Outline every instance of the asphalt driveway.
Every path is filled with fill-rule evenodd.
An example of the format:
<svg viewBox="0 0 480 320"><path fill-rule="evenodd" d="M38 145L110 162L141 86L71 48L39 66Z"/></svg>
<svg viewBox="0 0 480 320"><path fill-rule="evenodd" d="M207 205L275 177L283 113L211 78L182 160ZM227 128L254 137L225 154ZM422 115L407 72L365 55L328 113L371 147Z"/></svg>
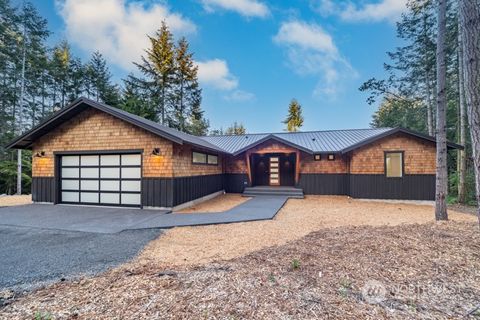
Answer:
<svg viewBox="0 0 480 320"><path fill-rule="evenodd" d="M134 258L144 246L159 235L161 231L157 229L129 230L113 234L91 233L19 227L0 226L0 291L7 288L17 291L28 290L44 283L58 281L63 278L67 279L81 275L90 275L98 273Z"/></svg>

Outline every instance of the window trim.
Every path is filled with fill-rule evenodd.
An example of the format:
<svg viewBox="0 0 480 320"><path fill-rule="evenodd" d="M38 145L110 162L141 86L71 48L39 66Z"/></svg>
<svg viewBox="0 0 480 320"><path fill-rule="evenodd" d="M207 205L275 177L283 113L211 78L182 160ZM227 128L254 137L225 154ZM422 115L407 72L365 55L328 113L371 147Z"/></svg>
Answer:
<svg viewBox="0 0 480 320"><path fill-rule="evenodd" d="M314 154L314 161L321 161L322 159L322 155L320 154ZM317 158L318 156L318 160Z"/></svg>
<svg viewBox="0 0 480 320"><path fill-rule="evenodd" d="M387 151L384 151L384 176L389 179L402 179L405 175L405 155L404 157L405 152L402 150L391 150ZM389 177L387 174L387 155L390 154L394 154L396 153L400 153L401 155L401 176L399 177Z"/></svg>
<svg viewBox="0 0 480 320"><path fill-rule="evenodd" d="M203 165L210 166L218 166L219 164L219 156L218 154L208 153L203 151L195 150L191 150L191 161L192 165L200 165L205 166ZM195 162L194 159L193 154L196 153L197 153L205 155L205 162ZM217 163L215 164L208 163L208 158L209 156L213 156L217 157Z"/></svg>
<svg viewBox="0 0 480 320"><path fill-rule="evenodd" d="M336 157L334 153L331 153L327 154L327 160L330 161L335 161L336 159ZM330 159L330 157L331 156L334 158Z"/></svg>

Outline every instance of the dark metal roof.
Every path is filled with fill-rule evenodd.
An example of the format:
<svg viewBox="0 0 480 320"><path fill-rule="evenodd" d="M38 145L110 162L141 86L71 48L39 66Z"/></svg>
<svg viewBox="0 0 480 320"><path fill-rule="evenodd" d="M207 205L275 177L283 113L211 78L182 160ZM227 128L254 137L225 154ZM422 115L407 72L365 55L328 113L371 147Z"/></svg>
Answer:
<svg viewBox="0 0 480 320"><path fill-rule="evenodd" d="M84 98L79 98L65 108L55 113L43 122L9 143L6 148L28 149L35 140L86 109L92 107L130 123L159 136L179 144L186 143L201 148L217 152L237 155L265 141L272 139L293 147L308 153L345 153L387 136L398 133L402 133L435 143L435 138L413 131L401 128L380 128L298 132L290 132L255 134L211 136L198 137L170 128L144 118L110 106ZM460 145L448 141L447 146L451 148L464 149Z"/></svg>
<svg viewBox="0 0 480 320"><path fill-rule="evenodd" d="M272 139L277 140L310 153L345 153L387 136L398 133L402 133L416 137L428 141L435 142L435 138L403 128L370 128L368 129L352 129L321 131L299 132L266 133L262 134L229 135L219 136L207 136L201 138L207 141L218 146L232 154L237 155L267 140ZM464 147L454 143L448 142L447 147L461 149Z"/></svg>
<svg viewBox="0 0 480 320"><path fill-rule="evenodd" d="M70 119L79 113L90 107L94 108L133 124L161 137L165 138L179 144L187 143L195 146L217 152L225 152L224 150L199 137L187 134L146 119L142 117L129 113L120 109L82 97L76 100L66 107L58 111L38 125L15 139L6 146L7 149L11 148L28 149L35 140L55 128L62 123Z"/></svg>

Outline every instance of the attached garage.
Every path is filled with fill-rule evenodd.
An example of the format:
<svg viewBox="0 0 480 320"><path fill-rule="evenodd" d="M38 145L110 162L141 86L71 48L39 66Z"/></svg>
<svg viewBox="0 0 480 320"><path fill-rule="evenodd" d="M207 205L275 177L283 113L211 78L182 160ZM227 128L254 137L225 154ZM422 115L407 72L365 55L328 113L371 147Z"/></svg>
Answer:
<svg viewBox="0 0 480 320"><path fill-rule="evenodd" d="M128 153L104 153L94 154L90 153L76 154L56 154L59 171L57 181L59 193L59 203L72 204L106 205L133 207L141 207L141 201L142 157L141 151Z"/></svg>

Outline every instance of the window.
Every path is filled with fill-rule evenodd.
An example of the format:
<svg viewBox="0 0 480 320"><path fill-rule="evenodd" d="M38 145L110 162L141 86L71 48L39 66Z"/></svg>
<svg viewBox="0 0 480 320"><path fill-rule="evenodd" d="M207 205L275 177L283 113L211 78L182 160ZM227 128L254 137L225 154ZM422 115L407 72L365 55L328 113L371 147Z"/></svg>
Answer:
<svg viewBox="0 0 480 320"><path fill-rule="evenodd" d="M203 164L214 165L218 165L218 156L216 155L199 152L194 151L193 153L192 151L192 163L195 164Z"/></svg>
<svg viewBox="0 0 480 320"><path fill-rule="evenodd" d="M314 157L315 162L316 161L320 161L321 159L321 155L319 154L315 154Z"/></svg>
<svg viewBox="0 0 480 320"><path fill-rule="evenodd" d="M214 155L210 155L210 153L207 158L208 160L208 164L215 165L219 164L218 163L218 156Z"/></svg>
<svg viewBox="0 0 480 320"><path fill-rule="evenodd" d="M336 160L335 159L335 155L333 154L328 154L328 158L326 158L330 161Z"/></svg>
<svg viewBox="0 0 480 320"><path fill-rule="evenodd" d="M385 171L386 177L402 177L403 175L403 152L385 152Z"/></svg>
<svg viewBox="0 0 480 320"><path fill-rule="evenodd" d="M206 164L207 160L207 155L203 153L195 152L193 152L192 155L192 159L193 163L198 164Z"/></svg>

